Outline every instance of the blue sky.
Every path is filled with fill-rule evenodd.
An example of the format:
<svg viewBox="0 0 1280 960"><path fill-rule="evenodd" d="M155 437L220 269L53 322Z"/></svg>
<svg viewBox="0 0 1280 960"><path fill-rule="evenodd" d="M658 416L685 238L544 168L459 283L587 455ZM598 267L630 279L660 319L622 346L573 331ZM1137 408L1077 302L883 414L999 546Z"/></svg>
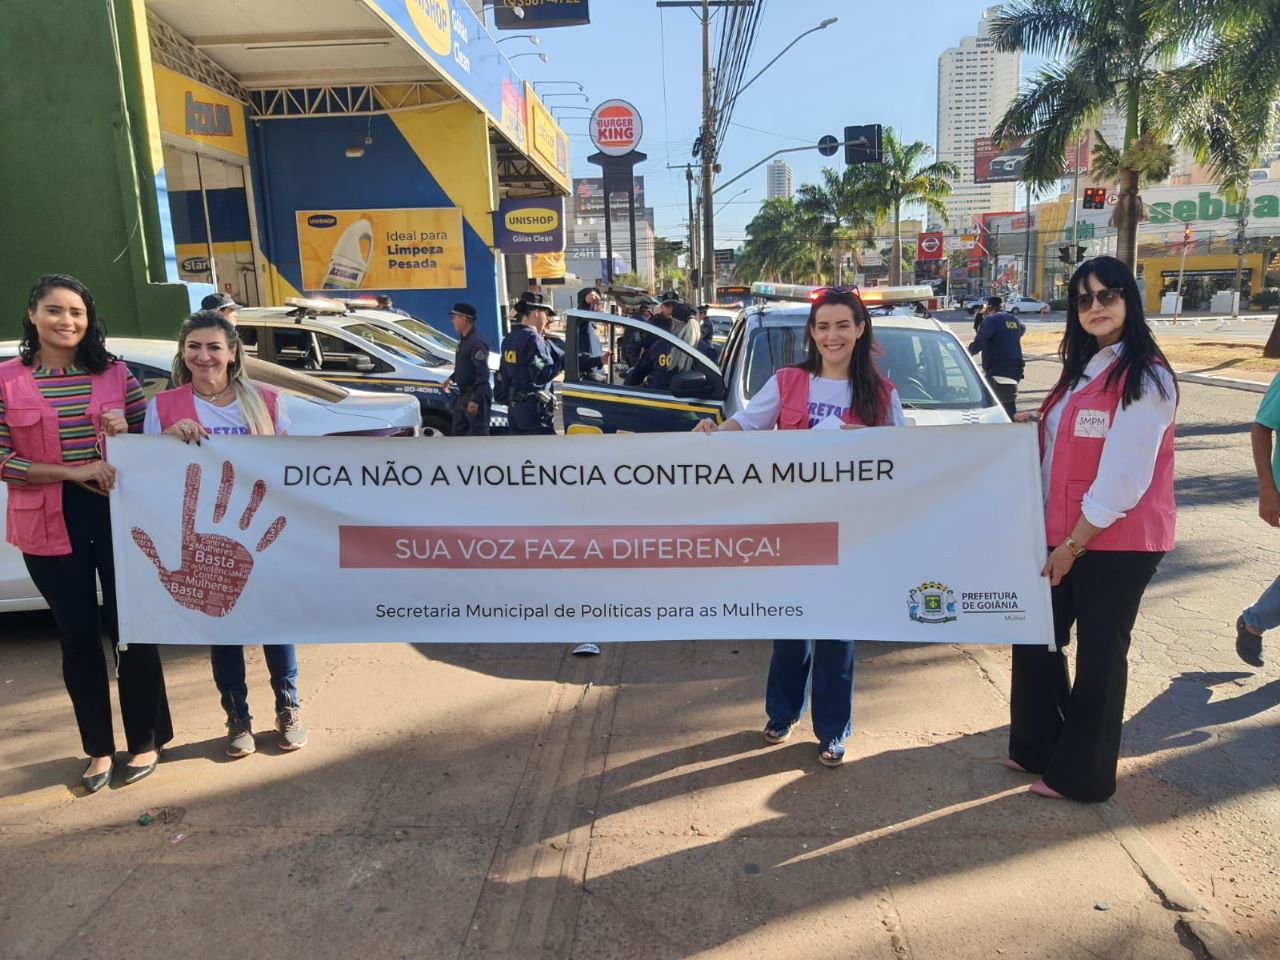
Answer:
<svg viewBox="0 0 1280 960"><path fill-rule="evenodd" d="M736 104L733 124L720 150L721 180L730 178L778 148L814 142L824 134L840 135L847 124L878 123L893 127L902 138L935 143L938 54L974 32L987 0L906 0L897 4L854 0L766 0L759 37L745 77L750 77L799 33L833 16L838 22L801 40L754 83ZM617 97L635 104L645 124L639 149L650 158L636 169L645 177L648 205L654 207L658 234L674 238L686 235L687 204L683 169L667 170L665 165L689 162L689 149L698 129L701 108L699 15L690 9L657 8L651 0L591 0L591 25L538 31L539 46L517 38L502 44L506 54L542 51L550 62L524 56L513 64L531 81L565 79L583 82L592 104ZM718 196L717 246L737 246L766 192L763 166ZM586 134L586 112L556 110L571 143L571 171L574 176L598 176L599 168L585 161L594 150ZM818 179L822 165L843 165L840 155L825 161L815 150L783 155L793 168L793 185ZM547 103L563 107L587 105L581 98L551 96ZM570 85L541 86L544 94L573 92ZM493 31L499 39L514 32Z"/></svg>

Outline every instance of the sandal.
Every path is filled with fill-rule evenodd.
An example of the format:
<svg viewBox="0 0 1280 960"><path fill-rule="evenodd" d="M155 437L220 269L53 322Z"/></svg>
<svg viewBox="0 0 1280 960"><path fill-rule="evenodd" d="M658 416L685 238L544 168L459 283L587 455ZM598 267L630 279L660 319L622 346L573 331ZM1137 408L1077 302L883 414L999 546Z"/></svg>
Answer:
<svg viewBox="0 0 1280 960"><path fill-rule="evenodd" d="M774 727L771 723L764 728L763 735L766 743L773 745L779 744L788 740L792 735L794 723L783 726Z"/></svg>
<svg viewBox="0 0 1280 960"><path fill-rule="evenodd" d="M819 754L818 759L824 765L830 767L835 767L839 766L844 762L845 754L845 747L843 743L839 741L833 740L827 742Z"/></svg>

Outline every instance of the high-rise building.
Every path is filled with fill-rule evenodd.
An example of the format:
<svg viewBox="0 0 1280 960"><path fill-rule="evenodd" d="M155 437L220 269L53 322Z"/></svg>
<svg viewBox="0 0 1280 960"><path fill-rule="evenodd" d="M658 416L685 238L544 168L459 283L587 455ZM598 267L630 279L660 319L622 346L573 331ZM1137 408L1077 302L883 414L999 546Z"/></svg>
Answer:
<svg viewBox="0 0 1280 960"><path fill-rule="evenodd" d="M790 167L784 160L779 158L771 162L767 167L767 199L780 198L792 198L792 172Z"/></svg>
<svg viewBox="0 0 1280 960"><path fill-rule="evenodd" d="M937 159L953 162L960 172L947 203L948 223L945 229L952 233L968 232L977 213L1014 210L1016 183L976 183L974 177L974 145L977 138L990 136L994 127L1017 95L1020 70L1020 53L997 51L990 24L1002 8L994 6L983 11L976 35L962 38L959 45L943 52L938 58Z"/></svg>

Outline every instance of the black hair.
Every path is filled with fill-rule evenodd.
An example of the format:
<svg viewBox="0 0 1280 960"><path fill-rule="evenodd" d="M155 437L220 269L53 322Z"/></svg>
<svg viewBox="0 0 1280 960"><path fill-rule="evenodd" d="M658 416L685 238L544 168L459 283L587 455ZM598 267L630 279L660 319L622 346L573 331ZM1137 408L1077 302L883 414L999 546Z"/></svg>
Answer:
<svg viewBox="0 0 1280 960"><path fill-rule="evenodd" d="M1168 399L1168 390L1161 380L1151 376L1150 368L1159 363L1172 373L1172 367L1156 342L1146 321L1141 294L1133 273L1124 262L1109 256L1099 256L1083 262L1076 270L1069 281L1066 325L1058 353L1063 365L1060 377L1045 402L1050 403L1062 392L1077 385L1084 375L1085 367L1100 348L1095 337L1086 332L1079 318L1078 298L1082 290L1088 292L1087 277L1094 276L1105 289L1120 289L1123 294L1125 317L1120 340L1122 347L1119 358L1110 368L1106 382L1107 387L1123 379L1122 408L1139 399L1145 391L1147 382L1153 383L1162 399ZM1177 397L1176 380L1173 389Z"/></svg>
<svg viewBox="0 0 1280 960"><path fill-rule="evenodd" d="M997 310L999 310L1003 303L1002 297L992 295L986 298L985 302L987 306Z"/></svg>
<svg viewBox="0 0 1280 960"><path fill-rule="evenodd" d="M587 287L578 291L577 296L578 305L579 309L587 309L587 299L592 293L601 296L600 290L595 287Z"/></svg>
<svg viewBox="0 0 1280 960"><path fill-rule="evenodd" d="M92 374L101 373L116 357L107 351L105 343L105 326L97 314L95 301L85 285L76 278L63 274L47 274L40 277L32 287L28 301L28 308L22 319L22 333L19 345L19 355L24 366L34 366L39 349L38 335L29 315L44 298L55 288L65 289L78 295L84 303L88 323L83 337L75 350L74 363Z"/></svg>
<svg viewBox="0 0 1280 960"><path fill-rule="evenodd" d="M880 395L880 375L873 360L875 348L871 317L857 293L842 290L825 292L812 303L806 326L806 358L796 366L815 376L821 376L823 362L813 332L819 307L826 305L842 305L850 308L854 322L863 328L854 346L850 360L848 375L852 405L862 423L869 426L881 425L887 412L882 405Z"/></svg>

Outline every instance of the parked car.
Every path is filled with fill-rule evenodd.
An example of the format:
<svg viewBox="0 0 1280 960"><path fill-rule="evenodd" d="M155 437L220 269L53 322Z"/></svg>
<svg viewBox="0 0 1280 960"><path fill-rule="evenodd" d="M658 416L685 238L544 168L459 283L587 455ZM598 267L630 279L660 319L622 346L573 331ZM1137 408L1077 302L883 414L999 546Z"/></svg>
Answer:
<svg viewBox="0 0 1280 960"><path fill-rule="evenodd" d="M456 338L411 315L378 309L375 301L360 299L338 299L347 307L347 315L355 316L383 325L388 325L393 329L405 334L438 357L450 363L455 359L458 342ZM491 373L496 373L501 362L497 350L490 350L489 365Z"/></svg>
<svg viewBox="0 0 1280 960"><path fill-rule="evenodd" d="M446 357L422 345L408 333L378 319L362 316L362 310L349 311L345 303L324 299L290 298L283 307L244 308L238 312L238 329L248 355L340 385L372 391L410 394L418 399L424 424L447 436L451 431L452 392L444 390L444 382L453 374L452 353ZM505 408L495 406L491 411L491 432L505 433L507 425Z"/></svg>
<svg viewBox="0 0 1280 960"><path fill-rule="evenodd" d="M560 388L562 429L567 434L684 431L706 416L721 422L743 408L779 367L802 360L811 287L770 285L772 301L748 307L737 316L718 366L677 337L632 318L610 317L606 346L613 354L601 380L578 373L576 357L568 356L564 381ZM949 329L930 316L917 315L916 306L933 295L930 287L895 288L880 288L873 303L875 336L882 349L880 368L896 385L908 420L920 425L1009 422L1007 416L962 343ZM627 386L616 343L631 328L672 344L679 368L668 389ZM598 317L570 309L565 318L571 336L577 324Z"/></svg>
<svg viewBox="0 0 1280 960"><path fill-rule="evenodd" d="M285 393L292 436L419 436L421 423L420 405L410 396L351 390L247 357L245 370L250 378ZM172 385L169 371L175 352L174 341L112 337L108 348L123 360L149 396ZM20 552L0 540L0 613L45 608L45 602L29 578ZM18 356L17 341L0 342L0 362ZM4 516L7 499L7 485L0 482L0 519Z"/></svg>
<svg viewBox="0 0 1280 960"><path fill-rule="evenodd" d="M1049 304L1036 298L1019 296L1006 298L1002 309L1013 314L1026 313L1049 313L1051 308Z"/></svg>

